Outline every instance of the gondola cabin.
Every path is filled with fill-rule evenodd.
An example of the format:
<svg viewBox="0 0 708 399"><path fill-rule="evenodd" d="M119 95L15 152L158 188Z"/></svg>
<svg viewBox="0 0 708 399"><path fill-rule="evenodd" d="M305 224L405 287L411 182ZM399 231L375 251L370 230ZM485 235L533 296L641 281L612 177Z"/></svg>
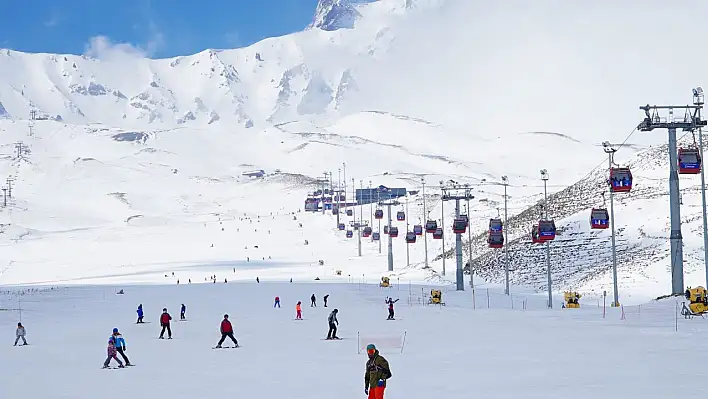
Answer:
<svg viewBox="0 0 708 399"><path fill-rule="evenodd" d="M544 242L540 239L539 234L539 232L538 225L533 225L531 233L532 243L537 244L537 243L541 243Z"/></svg>
<svg viewBox="0 0 708 399"><path fill-rule="evenodd" d="M407 232L405 239L407 244L412 244L416 242L416 234L413 232Z"/></svg>
<svg viewBox="0 0 708 399"><path fill-rule="evenodd" d="M701 170L701 159L699 150L696 148L679 148L678 151L678 166L680 174L699 174Z"/></svg>
<svg viewBox="0 0 708 399"><path fill-rule="evenodd" d="M601 208L592 208L590 218L591 229L608 229L609 225L610 218L607 209Z"/></svg>
<svg viewBox="0 0 708 399"><path fill-rule="evenodd" d="M633 179L631 172L629 168L610 168L610 188L612 192L619 193L630 192L632 187Z"/></svg>
<svg viewBox="0 0 708 399"><path fill-rule="evenodd" d="M351 230L347 230L346 233L346 237L348 238L352 238L353 236L353 231Z"/></svg>
<svg viewBox="0 0 708 399"><path fill-rule="evenodd" d="M460 218L456 218L453 222L453 232L456 234L461 234L466 232L467 224L465 220Z"/></svg>
<svg viewBox="0 0 708 399"><path fill-rule="evenodd" d="M372 228L367 226L367 227L364 228L362 232L362 236L366 238L370 237L372 233Z"/></svg>
<svg viewBox="0 0 708 399"><path fill-rule="evenodd" d="M490 232L488 238L488 244L490 248L502 248L504 244L504 236L502 232Z"/></svg>
<svg viewBox="0 0 708 399"><path fill-rule="evenodd" d="M553 220L540 220L538 226L538 233L539 239L543 242L554 240L556 235L556 228L555 224Z"/></svg>
<svg viewBox="0 0 708 399"><path fill-rule="evenodd" d="M389 234L389 227L390 226L386 225L384 227L384 234Z"/></svg>
<svg viewBox="0 0 708 399"><path fill-rule="evenodd" d="M413 230L414 234L418 236L422 235L423 233L423 229L422 225L414 225Z"/></svg>
<svg viewBox="0 0 708 399"><path fill-rule="evenodd" d="M398 235L398 228L396 227L391 227L389 230L389 236L393 238L396 238Z"/></svg>
<svg viewBox="0 0 708 399"><path fill-rule="evenodd" d="M461 214L459 218L464 220L467 227L469 227L469 219L467 215L465 214Z"/></svg>
<svg viewBox="0 0 708 399"><path fill-rule="evenodd" d="M343 231L343 229L344 231L346 227L344 223L339 223L338 225L338 229Z"/></svg>
<svg viewBox="0 0 708 399"><path fill-rule="evenodd" d="M351 217L352 215L353 217L353 211L351 209L347 209L346 214L346 215Z"/></svg>
<svg viewBox="0 0 708 399"><path fill-rule="evenodd" d="M379 232L375 232L372 234L372 238L375 242L376 241L380 240L380 234Z"/></svg>
<svg viewBox="0 0 708 399"><path fill-rule="evenodd" d="M332 215L337 215L339 212L339 210L337 206L333 206L332 209Z"/></svg>
<svg viewBox="0 0 708 399"><path fill-rule="evenodd" d="M396 217L398 221L405 221L405 212L403 211L398 211Z"/></svg>
<svg viewBox="0 0 708 399"><path fill-rule="evenodd" d="M489 222L489 231L490 233L497 232L502 232L503 230L503 224L500 218L491 218Z"/></svg>
<svg viewBox="0 0 708 399"><path fill-rule="evenodd" d="M438 228L437 223L437 222L433 220L429 220L428 222L427 220L425 227L426 233L431 233L431 234L436 232Z"/></svg>
<svg viewBox="0 0 708 399"><path fill-rule="evenodd" d="M383 219L383 210L379 209L377 209L374 213L375 220L376 219Z"/></svg>
<svg viewBox="0 0 708 399"><path fill-rule="evenodd" d="M436 228L436 229L433 233L433 238L436 239L442 239L443 237L443 229L441 228Z"/></svg>

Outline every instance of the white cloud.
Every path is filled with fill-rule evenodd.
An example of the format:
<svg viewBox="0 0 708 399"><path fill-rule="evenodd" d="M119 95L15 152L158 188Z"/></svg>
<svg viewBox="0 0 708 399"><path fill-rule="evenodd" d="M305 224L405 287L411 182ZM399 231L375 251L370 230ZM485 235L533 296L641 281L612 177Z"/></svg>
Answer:
<svg viewBox="0 0 708 399"><path fill-rule="evenodd" d="M104 60L132 58L132 59L150 57L154 55L164 44L164 35L155 29L150 29L153 31L150 39L143 45L137 45L129 43L118 43L114 42L109 38L102 35L91 37L85 46L84 55Z"/></svg>

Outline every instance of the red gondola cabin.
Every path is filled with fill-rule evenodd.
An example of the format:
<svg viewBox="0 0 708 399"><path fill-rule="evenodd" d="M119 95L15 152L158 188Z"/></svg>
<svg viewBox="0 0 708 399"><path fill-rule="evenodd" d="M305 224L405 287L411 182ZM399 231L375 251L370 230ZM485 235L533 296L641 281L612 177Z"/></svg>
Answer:
<svg viewBox="0 0 708 399"><path fill-rule="evenodd" d="M411 244L416 242L416 234L413 232L407 232L406 237L405 236L406 243Z"/></svg>
<svg viewBox="0 0 708 399"><path fill-rule="evenodd" d="M503 233L499 232L490 232L488 238L488 243L490 248L502 248L504 244L504 238Z"/></svg>
<svg viewBox="0 0 708 399"><path fill-rule="evenodd" d="M443 229L441 228L436 228L436 229L433 233L433 238L436 239L442 239L443 237Z"/></svg>
<svg viewBox="0 0 708 399"><path fill-rule="evenodd" d="M396 217L398 221L405 221L405 212L403 211L398 211Z"/></svg>
<svg viewBox="0 0 708 399"><path fill-rule="evenodd" d="M463 219L459 218L454 220L453 225L453 232L456 234L461 234L466 232L467 222Z"/></svg>
<svg viewBox="0 0 708 399"><path fill-rule="evenodd" d="M629 168L610 168L610 188L612 192L619 193L630 192L632 187L633 181L633 177Z"/></svg>
<svg viewBox="0 0 708 399"><path fill-rule="evenodd" d="M426 223L425 227L426 233L435 233L437 230L438 229L437 222L433 220L428 220Z"/></svg>
<svg viewBox="0 0 708 399"><path fill-rule="evenodd" d="M389 233L388 233L390 237L395 238L398 236L398 228L396 227L392 227L389 229Z"/></svg>
<svg viewBox="0 0 708 399"><path fill-rule="evenodd" d="M608 229L609 225L610 218L607 209L601 208L593 208L591 211L590 220L590 224L592 229Z"/></svg>
<svg viewBox="0 0 708 399"><path fill-rule="evenodd" d="M556 235L556 228L555 224L553 220L540 220L538 226L538 233L539 239L543 242L554 240Z"/></svg>
<svg viewBox="0 0 708 399"><path fill-rule="evenodd" d="M678 151L678 166L680 174L699 174L701 170L701 159L699 150L696 148L679 148Z"/></svg>
<svg viewBox="0 0 708 399"><path fill-rule="evenodd" d="M423 234L423 229L422 225L414 225L413 231L415 234L415 235L419 236Z"/></svg>

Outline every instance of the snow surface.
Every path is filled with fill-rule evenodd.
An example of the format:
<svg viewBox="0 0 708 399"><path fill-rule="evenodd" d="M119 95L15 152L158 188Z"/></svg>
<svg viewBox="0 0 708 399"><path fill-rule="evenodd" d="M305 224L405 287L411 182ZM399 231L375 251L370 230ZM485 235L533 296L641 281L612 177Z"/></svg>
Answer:
<svg viewBox="0 0 708 399"><path fill-rule="evenodd" d="M0 326L0 356L5 366L0 376L2 397L49 398L112 398L165 396L173 399L220 397L225 395L300 398L364 398L363 385L365 354L357 349L373 341L390 363L392 374L386 393L387 398L411 398L425 394L449 397L542 398L554 397L597 398L666 398L685 387L684 397L699 398L706 394L705 386L688 382L700 380L704 372L684 360L704 356L707 350L694 342L706 332L705 320L674 320L674 300L649 305L639 311L625 312L625 320L621 320L620 309L608 309L606 319L595 303L584 302L582 309L544 310L542 301L527 300L527 310L522 310L523 297L516 297L516 307L511 310L508 296L492 295L491 307L486 309L486 295L478 295L476 311L468 293L443 292L444 308L420 304L429 287L403 285L381 290L368 279L347 284L274 283L263 277L262 282L149 286L89 286L0 295ZM116 370L101 370L107 340L113 327L119 328L126 340L128 356L135 367ZM219 338L219 321L228 312L241 348L212 350ZM160 328L157 318L164 306L172 313L173 340L157 340ZM325 341L328 311L339 308L339 341ZM28 346L12 347L15 323L21 319L27 330ZM386 321L385 296L401 298L396 307L397 321ZM330 294L328 308L308 306L310 294L316 293L320 307L323 294ZM142 302L148 324L136 325L135 307ZM303 301L303 321L294 321L296 301ZM177 321L181 303L186 304L186 322ZM283 308L273 309L273 297L280 296ZM124 289L125 295L116 295L118 288ZM406 345L400 349L404 332ZM217 278L231 275L223 271Z"/></svg>

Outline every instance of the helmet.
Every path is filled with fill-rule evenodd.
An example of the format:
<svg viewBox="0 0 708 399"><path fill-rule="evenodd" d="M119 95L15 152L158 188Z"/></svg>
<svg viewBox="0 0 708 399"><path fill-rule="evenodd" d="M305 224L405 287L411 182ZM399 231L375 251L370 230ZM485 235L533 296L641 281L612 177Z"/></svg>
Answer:
<svg viewBox="0 0 708 399"><path fill-rule="evenodd" d="M113 333L118 333L119 332L118 328L113 328Z"/></svg>
<svg viewBox="0 0 708 399"><path fill-rule="evenodd" d="M366 351L372 350L376 350L376 348L374 344L368 344L366 348L368 350Z"/></svg>

